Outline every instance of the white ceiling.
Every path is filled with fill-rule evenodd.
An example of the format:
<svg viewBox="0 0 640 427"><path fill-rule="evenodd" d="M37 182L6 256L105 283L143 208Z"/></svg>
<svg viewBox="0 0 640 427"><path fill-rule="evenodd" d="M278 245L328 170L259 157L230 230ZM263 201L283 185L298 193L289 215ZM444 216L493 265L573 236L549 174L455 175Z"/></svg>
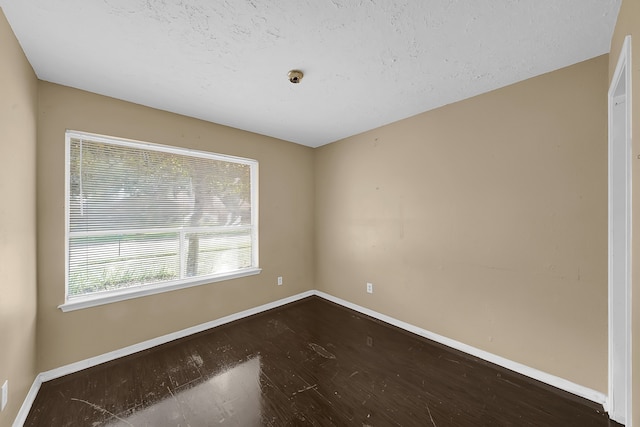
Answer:
<svg viewBox="0 0 640 427"><path fill-rule="evenodd" d="M0 5L38 77L45 80L314 147L328 143L450 103L607 53L621 0L0 0ZM296 67L306 73L300 85L289 84L286 73Z"/></svg>

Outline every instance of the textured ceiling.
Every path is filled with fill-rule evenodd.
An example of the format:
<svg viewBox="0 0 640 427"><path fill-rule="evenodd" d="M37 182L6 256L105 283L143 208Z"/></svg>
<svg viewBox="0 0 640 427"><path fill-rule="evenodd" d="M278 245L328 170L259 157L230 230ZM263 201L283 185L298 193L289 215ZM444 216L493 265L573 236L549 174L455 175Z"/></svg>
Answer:
<svg viewBox="0 0 640 427"><path fill-rule="evenodd" d="M621 0L0 0L0 5L40 80L45 80L314 147L334 141L453 102L607 53ZM299 67L306 75L298 86L288 82L287 71Z"/></svg>

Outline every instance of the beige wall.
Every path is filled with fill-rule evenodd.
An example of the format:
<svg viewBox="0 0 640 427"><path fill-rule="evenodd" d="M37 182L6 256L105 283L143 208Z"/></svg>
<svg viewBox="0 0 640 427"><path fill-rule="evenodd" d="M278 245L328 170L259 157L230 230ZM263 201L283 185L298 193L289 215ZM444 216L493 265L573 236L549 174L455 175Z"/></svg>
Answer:
<svg viewBox="0 0 640 427"><path fill-rule="evenodd" d="M607 148L606 101L608 56L604 56L432 111L322 147L316 151L316 224L317 246L316 283L317 289L445 336L603 392L607 393ZM364 292L367 280L375 285L372 296Z"/></svg>
<svg viewBox="0 0 640 427"><path fill-rule="evenodd" d="M640 0L623 0L611 44L609 64L609 78L611 79L618 61L623 42L626 35L632 35L632 126L632 159L632 207L634 227L632 227L632 253L640 254L640 229L637 225L640 211L640 108ZM632 262L632 376L632 414L634 426L640 426L640 273L640 258L635 255Z"/></svg>
<svg viewBox="0 0 640 427"><path fill-rule="evenodd" d="M101 96L45 82L39 82L38 145L37 149L38 187L38 370L43 371L130 345L308 290L313 289L314 239L313 150L306 147ZM260 233L260 266L264 269L260 275L211 284L65 313L56 307L64 301L64 240L65 128L252 158L259 161ZM284 286L277 286L276 278L281 274L284 278Z"/></svg>
<svg viewBox="0 0 640 427"><path fill-rule="evenodd" d="M0 386L7 378L9 382L8 405L0 415L0 426L8 426L14 419L35 377L36 331L36 201L35 175L37 95L37 80L1 10L0 11L0 158L2 162L0 169L0 372Z"/></svg>

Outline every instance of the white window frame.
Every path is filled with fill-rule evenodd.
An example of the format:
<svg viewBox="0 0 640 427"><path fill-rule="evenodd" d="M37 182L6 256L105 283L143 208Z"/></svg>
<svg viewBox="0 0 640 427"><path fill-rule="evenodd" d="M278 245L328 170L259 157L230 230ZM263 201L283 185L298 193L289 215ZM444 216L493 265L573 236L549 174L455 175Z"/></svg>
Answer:
<svg viewBox="0 0 640 427"><path fill-rule="evenodd" d="M65 134L65 302L57 307L64 312L87 308L120 301L206 284L259 274L262 270L259 266L258 216L258 164L256 160L196 150L127 139L71 130L67 130ZM251 211L252 231L251 235L252 253L252 267L236 271L176 280L109 291L98 292L82 296L69 297L69 268L70 214L70 146L71 139L85 139L93 141L130 147L159 151L176 154L247 164L251 166L250 180L252 207ZM184 227L183 232L189 232L194 227Z"/></svg>

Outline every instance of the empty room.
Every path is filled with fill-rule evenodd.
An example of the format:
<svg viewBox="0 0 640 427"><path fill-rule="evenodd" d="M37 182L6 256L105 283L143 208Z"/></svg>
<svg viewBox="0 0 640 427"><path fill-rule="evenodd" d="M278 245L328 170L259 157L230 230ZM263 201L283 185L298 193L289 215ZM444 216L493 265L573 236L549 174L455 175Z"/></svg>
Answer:
<svg viewBox="0 0 640 427"><path fill-rule="evenodd" d="M640 193L640 0L388 0L319 0L0 0L0 384L0 426L628 426L640 427L640 274L640 228L632 224Z"/></svg>

